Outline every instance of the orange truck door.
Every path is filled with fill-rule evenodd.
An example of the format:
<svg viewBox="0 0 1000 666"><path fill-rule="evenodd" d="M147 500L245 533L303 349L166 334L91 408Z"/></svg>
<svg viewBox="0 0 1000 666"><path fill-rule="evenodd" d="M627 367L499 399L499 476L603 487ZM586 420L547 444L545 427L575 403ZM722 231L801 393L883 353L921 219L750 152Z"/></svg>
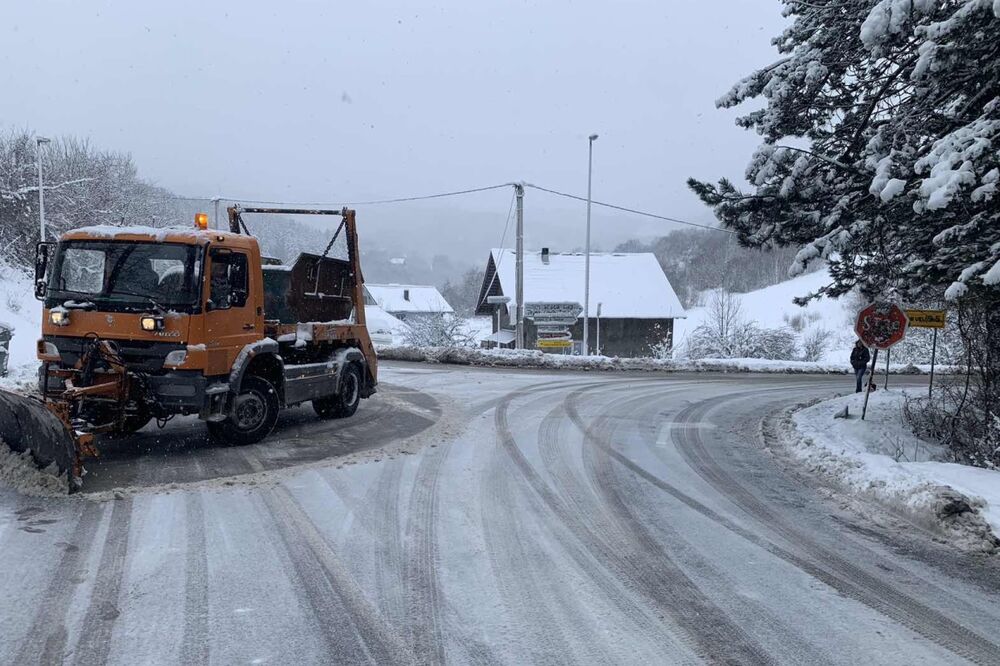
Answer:
<svg viewBox="0 0 1000 666"><path fill-rule="evenodd" d="M228 374L237 356L244 346L260 339L263 331L257 331L258 325L255 307L257 294L251 294L250 263L247 253L223 248L212 248L209 253L207 272L209 280L205 320L205 337L208 354L207 375Z"/></svg>

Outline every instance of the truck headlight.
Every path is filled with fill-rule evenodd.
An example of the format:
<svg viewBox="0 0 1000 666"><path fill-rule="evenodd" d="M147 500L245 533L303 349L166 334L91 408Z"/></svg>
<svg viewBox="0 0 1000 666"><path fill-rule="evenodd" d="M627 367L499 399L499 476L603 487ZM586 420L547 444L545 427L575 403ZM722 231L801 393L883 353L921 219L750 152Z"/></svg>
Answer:
<svg viewBox="0 0 1000 666"><path fill-rule="evenodd" d="M70 319L69 312L65 310L55 309L50 311L49 316L50 321L53 325L60 326L68 326L70 323Z"/></svg>
<svg viewBox="0 0 1000 666"><path fill-rule="evenodd" d="M163 329L164 325L162 317L150 316L141 316L140 323L142 330L150 332Z"/></svg>
<svg viewBox="0 0 1000 666"><path fill-rule="evenodd" d="M174 367L182 365L186 360L187 354L187 350L176 350L168 353L164 360L164 366Z"/></svg>

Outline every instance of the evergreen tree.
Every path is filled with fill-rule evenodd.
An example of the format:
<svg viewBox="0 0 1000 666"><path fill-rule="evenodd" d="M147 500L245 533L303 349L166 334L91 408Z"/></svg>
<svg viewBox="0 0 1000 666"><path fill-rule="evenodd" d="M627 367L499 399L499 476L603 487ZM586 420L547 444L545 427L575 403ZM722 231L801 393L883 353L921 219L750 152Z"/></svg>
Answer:
<svg viewBox="0 0 1000 666"><path fill-rule="evenodd" d="M801 245L791 272L801 271L811 260L822 257L828 261L834 282L818 292L838 296L857 286L869 298L895 291L912 298L943 288L949 300L969 296L1000 303L1000 53L1000 0L784 0L791 25L773 41L783 58L738 82L717 104L727 108L760 97L766 105L739 118L738 125L755 130L764 138L745 171L753 191L743 192L725 179L714 185L691 179L688 185L715 210L716 216L748 246Z"/></svg>

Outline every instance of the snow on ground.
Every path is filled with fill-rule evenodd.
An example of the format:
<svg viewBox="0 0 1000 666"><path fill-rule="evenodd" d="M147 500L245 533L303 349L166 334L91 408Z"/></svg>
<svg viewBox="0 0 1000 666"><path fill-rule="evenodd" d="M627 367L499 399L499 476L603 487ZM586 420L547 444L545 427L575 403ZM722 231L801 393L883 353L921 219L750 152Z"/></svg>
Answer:
<svg viewBox="0 0 1000 666"><path fill-rule="evenodd" d="M406 323L387 312L379 306L370 304L365 306L365 313L366 325L374 345L378 347L400 344L405 340L410 328Z"/></svg>
<svg viewBox="0 0 1000 666"><path fill-rule="evenodd" d="M397 346L380 348L379 355L380 359L421 362L498 367L566 369L586 370L720 372L751 372L797 374L801 373L828 374L849 374L849 365L837 362L825 363L798 361L781 361L749 358L680 360L651 358L624 358L600 356L588 357L550 354L535 350L488 349L465 347L430 347ZM921 374L929 371L929 366L893 364L890 368L891 374ZM944 374L954 369L946 366L937 366L934 372Z"/></svg>
<svg viewBox="0 0 1000 666"><path fill-rule="evenodd" d="M66 496L68 487L68 482L65 474L60 474L54 464L44 470L39 469L28 452L17 453L11 450L4 441L0 439L0 485L17 490L24 494L31 496Z"/></svg>
<svg viewBox="0 0 1000 666"><path fill-rule="evenodd" d="M464 328L468 335L474 340L477 345L488 338L493 334L493 317L469 317L464 319Z"/></svg>
<svg viewBox="0 0 1000 666"><path fill-rule="evenodd" d="M807 464L812 471L833 479L850 490L901 511L916 522L948 533L959 542L975 549L997 545L996 535L1000 535L1000 472L945 462L946 453L939 445L917 438L905 424L902 412L906 392L892 389L877 391L871 395L866 420L860 420L864 394L853 394L821 402L792 414L790 425L794 425L792 453ZM833 418L847 406L850 418Z"/></svg>
<svg viewBox="0 0 1000 666"><path fill-rule="evenodd" d="M0 388L17 388L36 383L37 370L36 343L40 334L41 322L41 304L33 297L33 285L28 276L0 261L0 325L14 328L14 334L9 346L10 356L7 377L0 377Z"/></svg>
<svg viewBox="0 0 1000 666"><path fill-rule="evenodd" d="M743 294L734 294L740 299L742 316L748 321L755 321L763 328L774 328L787 326L797 317L805 324L799 336L803 337L815 330L824 329L831 334L831 343L820 360L824 362L839 363L847 367L851 346L855 338L851 329L851 314L847 310L843 299L836 300L827 298L812 301L803 308L793 302L793 297L804 296L832 282L826 268L764 288ZM707 305L687 309L687 319L679 319L674 322L674 349L683 349L690 334L705 321L709 310ZM707 303L711 294L706 293L705 297Z"/></svg>

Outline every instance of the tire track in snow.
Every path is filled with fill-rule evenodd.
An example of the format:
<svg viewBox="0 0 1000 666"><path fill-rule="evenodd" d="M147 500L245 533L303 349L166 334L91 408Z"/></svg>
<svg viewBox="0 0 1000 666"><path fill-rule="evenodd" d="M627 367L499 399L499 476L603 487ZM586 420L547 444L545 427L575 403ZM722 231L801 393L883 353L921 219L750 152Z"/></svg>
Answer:
<svg viewBox="0 0 1000 666"><path fill-rule="evenodd" d="M399 505L401 480L403 468L402 461L388 461L380 472L376 490L371 499L371 505L378 508L376 525L373 531L375 542L382 547L376 547L375 585L377 596L383 611L392 623L401 626L405 621L407 607L401 573L404 567L404 558Z"/></svg>
<svg viewBox="0 0 1000 666"><path fill-rule="evenodd" d="M199 490L185 495L185 518L186 536L185 569L184 618L181 651L181 662L187 665L207 664L209 660L209 589L204 508L202 494Z"/></svg>
<svg viewBox="0 0 1000 666"><path fill-rule="evenodd" d="M498 450L490 454L489 466L484 473L480 490L482 528L488 557L492 571L506 608L511 611L512 619L526 631L528 640L522 635L505 636L505 642L521 646L530 654L532 663L559 663L573 653L555 618L549 592L534 573L539 563L528 556L519 524L524 520L516 510L518 503L511 485L515 471L509 468L509 459Z"/></svg>
<svg viewBox="0 0 1000 666"><path fill-rule="evenodd" d="M616 417L624 411L628 416L624 423L636 429L650 448L657 442L655 421L659 415L659 408L650 401L672 392L659 392L654 395L645 395L629 398L607 408L588 427L590 436L596 439L600 446L590 446L585 451L585 462L592 478L612 491L618 498L615 502L624 508L629 514L617 516L615 522L640 532L639 540L652 544L654 563L659 561L657 553L667 547L674 550L687 549L690 553L684 561L689 570L697 571L703 580L726 580L727 572L719 569L687 546L683 534L675 530L670 521L660 521L659 529L667 534L666 538L655 538L633 509L629 507L621 493L627 486L639 491L640 479L635 475L615 475L611 457L606 454L623 422L616 421ZM741 627L749 625L770 636L769 645L796 645L795 659L800 659L808 652L808 664L828 664L830 659L811 646L803 643L800 635L781 623L779 619L764 608L736 595L727 600L740 617L730 619ZM574 425L584 433L582 419ZM726 639L724 635L715 638L723 643ZM654 434L650 439L645 440L651 430ZM647 415L642 414L644 409L653 412ZM650 519L656 520L657 514L650 514ZM772 661L778 657L768 656Z"/></svg>
<svg viewBox="0 0 1000 666"><path fill-rule="evenodd" d="M520 475L545 506L571 534L577 543L593 558L628 588L641 595L644 590L635 585L635 572L632 564L622 553L622 544L602 538L600 534L594 534L581 516L560 498L532 466L518 446L509 425L508 414L511 402L524 392L516 390L500 400L495 411L495 422L501 445ZM673 662L683 660L685 651L696 652L697 645L691 644L692 637L682 632L676 636L672 635L677 626L663 620L665 613L660 615L659 625L665 632L661 634L665 642L672 643L675 639L687 648L676 646L671 649ZM592 563L588 563L586 558L569 546L568 551L585 570L595 571ZM596 382L592 386L608 387L615 384L632 383L627 380L618 382L606 381ZM565 389L565 386L556 386L552 389ZM641 618L632 617L641 625ZM600 580L600 576L595 574L595 580Z"/></svg>
<svg viewBox="0 0 1000 666"><path fill-rule="evenodd" d="M320 476L323 481L341 500L350 511L352 516L351 530L357 529L363 531L363 537L371 543L372 549L370 555L375 561L373 573L377 601L382 611L392 622L402 625L410 620L404 590L406 585L399 503L403 464L401 460L385 460L376 478L361 498L357 497L349 483L332 470L325 470Z"/></svg>
<svg viewBox="0 0 1000 666"><path fill-rule="evenodd" d="M747 514L766 525L783 538L803 549L809 559L797 557L778 548L774 551L845 595L892 619L902 625L956 654L977 663L1000 663L1000 646L939 612L928 607L899 589L822 546L794 527L754 494L724 471L708 451L695 428L675 428L671 434L683 457L700 476ZM692 423L701 421L711 412L731 402L752 396L760 392L742 392L706 400L685 409L677 417L677 422Z"/></svg>
<svg viewBox="0 0 1000 666"><path fill-rule="evenodd" d="M370 604L332 548L308 515L295 501L284 486L278 486L260 494L265 506L287 551L322 634L328 653L344 663L412 663L414 659L404 642L391 625L384 622L375 607ZM349 626L353 631L344 631Z"/></svg>
<svg viewBox="0 0 1000 666"><path fill-rule="evenodd" d="M17 654L10 663L19 665L63 663L66 655L66 643L68 636L66 615L78 584L82 582L81 578L84 574L80 567L86 560L95 540L97 528L103 513L103 505L86 501L83 505L80 516L69 538L68 544L41 598L41 602L33 618L32 624Z"/></svg>
<svg viewBox="0 0 1000 666"><path fill-rule="evenodd" d="M422 663L444 663L445 657L442 609L443 595L438 574L438 549L436 529L438 520L438 490L441 468L451 446L452 439L434 449L428 449L421 458L412 487L409 503L405 537L403 543L404 565L412 647L416 657Z"/></svg>
<svg viewBox="0 0 1000 666"><path fill-rule="evenodd" d="M131 497L114 501L108 529L89 605L85 613L74 655L74 662L78 664L106 664L115 623L120 614L119 605L128 549L133 501Z"/></svg>
<svg viewBox="0 0 1000 666"><path fill-rule="evenodd" d="M601 497L606 511L613 517L610 523L619 529L602 528L608 538L614 538L619 530L625 533L619 542L624 562L630 565L630 572L643 592L692 639L697 653L711 662L764 664L773 662L772 657L759 643L710 599L652 536L623 500L616 487L617 483L608 456L599 454L611 447L610 417L627 404L648 401L649 396L631 397L609 403L598 416L594 425L588 426L579 414L578 402L586 391L578 390L567 395L563 403L570 420L584 435L585 444L599 444L584 448L584 465Z"/></svg>

